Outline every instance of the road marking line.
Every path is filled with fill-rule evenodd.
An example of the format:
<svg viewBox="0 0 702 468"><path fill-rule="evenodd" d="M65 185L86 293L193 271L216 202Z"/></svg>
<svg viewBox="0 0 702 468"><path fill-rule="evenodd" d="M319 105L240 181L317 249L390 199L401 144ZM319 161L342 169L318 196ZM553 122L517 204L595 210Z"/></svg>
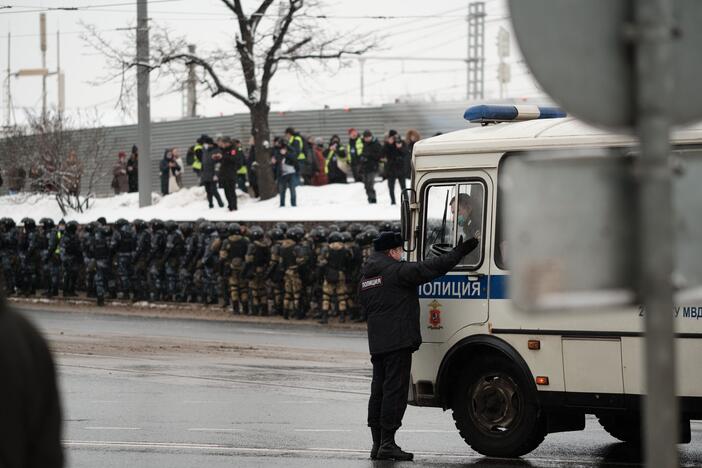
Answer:
<svg viewBox="0 0 702 468"><path fill-rule="evenodd" d="M244 432L244 430L242 429L226 428L189 428L188 431L201 432Z"/></svg>
<svg viewBox="0 0 702 468"><path fill-rule="evenodd" d="M294 429L295 432L347 432L353 432L353 430L341 429Z"/></svg>
<svg viewBox="0 0 702 468"><path fill-rule="evenodd" d="M315 448L304 448L300 449L292 448L284 449L241 447L230 446L232 445L155 442L94 441L64 440L63 444L68 447L107 448L112 447L116 448L155 449L188 449L192 450L237 453L270 454L297 454L301 455L310 454L357 454L367 458L369 449ZM463 453L427 452L415 451L415 455L419 456L443 459L456 459L465 461L486 460L484 456ZM562 466L601 466L601 459L575 461L544 457L524 457L525 461L558 463ZM637 463L618 462L617 465L628 466L641 466ZM490 460L497 460L514 461L510 459L488 458ZM680 465L686 467L695 465Z"/></svg>
<svg viewBox="0 0 702 468"><path fill-rule="evenodd" d="M135 427L112 427L94 426L90 426L88 427L84 427L84 429L89 430L141 430L141 428Z"/></svg>

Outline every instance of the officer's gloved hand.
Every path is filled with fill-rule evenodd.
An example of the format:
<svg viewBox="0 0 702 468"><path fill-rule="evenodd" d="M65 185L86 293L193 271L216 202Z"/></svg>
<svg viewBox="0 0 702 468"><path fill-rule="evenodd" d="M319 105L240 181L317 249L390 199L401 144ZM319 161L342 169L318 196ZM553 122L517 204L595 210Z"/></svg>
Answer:
<svg viewBox="0 0 702 468"><path fill-rule="evenodd" d="M473 237L464 241L462 236L460 237L458 242L454 250L460 253L462 257L473 251L479 244L480 233L477 231L475 237Z"/></svg>

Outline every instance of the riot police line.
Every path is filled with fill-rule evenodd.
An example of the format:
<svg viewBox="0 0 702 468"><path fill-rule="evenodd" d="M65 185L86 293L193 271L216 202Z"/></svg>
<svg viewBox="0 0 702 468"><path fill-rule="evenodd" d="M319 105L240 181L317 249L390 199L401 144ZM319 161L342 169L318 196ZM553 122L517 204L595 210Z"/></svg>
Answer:
<svg viewBox="0 0 702 468"><path fill-rule="evenodd" d="M337 315L340 322L365 320L356 299L361 267L373 248L373 241L380 231L399 230L399 225L386 222L378 225L354 223L346 224L318 225L306 231L303 225L280 222L265 230L261 226L200 220L193 222L126 220L121 218L111 225L102 218L85 225L61 220L56 226L50 218L42 218L38 224L31 218L24 218L18 227L11 218L1 218L0 223L0 244L1 270L7 295L31 297L41 292L46 297L76 297L82 292L102 306L107 298L133 301L199 303L205 305L222 305L237 314L303 319L313 317L324 323Z"/></svg>

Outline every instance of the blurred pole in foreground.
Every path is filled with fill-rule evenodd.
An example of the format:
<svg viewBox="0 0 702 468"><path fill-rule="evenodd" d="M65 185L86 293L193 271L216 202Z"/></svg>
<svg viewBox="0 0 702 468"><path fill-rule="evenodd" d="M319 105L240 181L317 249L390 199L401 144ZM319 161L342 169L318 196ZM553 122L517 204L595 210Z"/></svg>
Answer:
<svg viewBox="0 0 702 468"><path fill-rule="evenodd" d="M151 206L151 134L149 80L150 72L149 43L149 30L147 8L147 0L137 0L137 61L137 88L138 110L138 148L139 152L138 169L139 207Z"/></svg>

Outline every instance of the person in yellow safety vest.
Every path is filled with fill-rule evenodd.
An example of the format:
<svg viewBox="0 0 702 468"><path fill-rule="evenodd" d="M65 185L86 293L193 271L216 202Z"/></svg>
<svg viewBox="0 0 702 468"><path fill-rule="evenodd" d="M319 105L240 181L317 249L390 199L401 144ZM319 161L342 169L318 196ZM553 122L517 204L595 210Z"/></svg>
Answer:
<svg viewBox="0 0 702 468"><path fill-rule="evenodd" d="M288 127L285 131L285 135L288 145L290 149L300 162L301 161L306 160L306 156L304 152L304 143L301 136L296 132L294 128Z"/></svg>
<svg viewBox="0 0 702 468"><path fill-rule="evenodd" d="M362 181L362 176L359 167L359 156L363 153L364 143L358 132L355 128L349 128L348 132L349 138L349 143L346 147L346 152L353 175L355 181L358 182Z"/></svg>
<svg viewBox="0 0 702 468"><path fill-rule="evenodd" d="M196 140L196 144L188 152L186 156L186 161L192 168L199 178L202 170L202 164L204 151L210 146L214 144L212 140L207 134L203 134Z"/></svg>
<svg viewBox="0 0 702 468"><path fill-rule="evenodd" d="M298 169L294 176L295 182L296 185L300 185L301 176L304 179L305 183L309 185L312 174L310 168L310 161L307 160L307 156L305 152L305 145L302 136L291 127L285 129L285 140L291 153L298 160Z"/></svg>
<svg viewBox="0 0 702 468"><path fill-rule="evenodd" d="M348 161L348 154L342 146L341 147L340 139L337 135L333 135L330 140L329 146L325 152L325 174L327 174L328 179L328 183L347 183L347 178L346 174L339 166L340 163Z"/></svg>
<svg viewBox="0 0 702 468"><path fill-rule="evenodd" d="M243 155L243 163L241 167L237 170L236 176L237 186L242 192L247 193L247 189L246 184L247 180L248 170L246 163L246 157L244 156L244 152L241 141L235 138L233 141L237 153Z"/></svg>

